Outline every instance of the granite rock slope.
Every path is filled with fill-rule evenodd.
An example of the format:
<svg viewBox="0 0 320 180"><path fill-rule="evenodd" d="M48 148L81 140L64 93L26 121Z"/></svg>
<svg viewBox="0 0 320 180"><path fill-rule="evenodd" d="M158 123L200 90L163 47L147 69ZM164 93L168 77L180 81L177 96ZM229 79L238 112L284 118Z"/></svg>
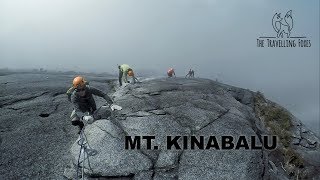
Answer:
<svg viewBox="0 0 320 180"><path fill-rule="evenodd" d="M140 83L119 88L113 95L115 103L123 107L121 111L113 112L110 117L96 121L92 124L87 125L85 131L88 145L88 151L96 151L93 155L88 154L84 164L86 178L93 179L97 178L151 179L263 179L319 178L319 162L320 156L319 139L298 120L283 108L264 98L262 94L243 89L230 86L206 79L162 78L145 81ZM276 150L270 151L263 149L253 150L255 149L223 150L212 149L206 150L192 149L178 150L168 150L166 146L166 139L167 135L176 136L197 137L204 136L205 143L210 136L216 136L219 143L222 136L233 136L236 140L241 136L247 137L249 145L251 141L250 136L255 136L258 144L262 144L263 136L278 135L278 145ZM154 144L160 148L154 150L147 150L145 141L142 141L142 147L138 150L128 150L124 148L125 136L155 136ZM75 142L71 149L73 156L73 164L76 165L79 154L79 145ZM75 174L74 166L65 172L71 179ZM275 110L278 114L270 118L266 112L270 109ZM279 131L273 127L276 123L285 130ZM282 126L283 121L288 121L289 126ZM280 133L286 130L286 136Z"/></svg>

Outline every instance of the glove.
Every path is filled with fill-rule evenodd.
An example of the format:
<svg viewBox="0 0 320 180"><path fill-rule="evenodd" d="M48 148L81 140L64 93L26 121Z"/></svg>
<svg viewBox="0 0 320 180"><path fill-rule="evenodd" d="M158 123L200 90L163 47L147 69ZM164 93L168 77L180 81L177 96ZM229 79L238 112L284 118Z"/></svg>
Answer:
<svg viewBox="0 0 320 180"><path fill-rule="evenodd" d="M82 119L88 123L91 124L94 120L95 119L91 116L83 116L83 118Z"/></svg>
<svg viewBox="0 0 320 180"><path fill-rule="evenodd" d="M114 104L111 104L110 107L112 111L117 110L122 110L122 107Z"/></svg>

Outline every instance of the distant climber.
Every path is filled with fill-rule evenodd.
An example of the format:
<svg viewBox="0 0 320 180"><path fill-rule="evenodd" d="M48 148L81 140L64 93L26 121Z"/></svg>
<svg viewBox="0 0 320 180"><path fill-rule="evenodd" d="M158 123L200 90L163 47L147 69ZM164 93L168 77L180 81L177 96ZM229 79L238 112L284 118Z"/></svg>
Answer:
<svg viewBox="0 0 320 180"><path fill-rule="evenodd" d="M128 78L127 80L127 76L128 76L132 77L133 83L139 82L137 78L135 76L133 70L130 66L126 64L123 64L118 66L119 72L119 85L122 86L122 79L125 83L129 83Z"/></svg>
<svg viewBox="0 0 320 180"><path fill-rule="evenodd" d="M80 133L84 125L85 124L81 121L84 117L83 113L87 113L88 112L92 116L90 120L93 120L94 114L95 114L97 109L96 106L95 99L94 101L93 95L95 95L104 98L107 102L109 105L113 104L113 102L111 98L106 94L99 90L86 84L86 82L83 77L79 76L78 76L74 78L73 83L73 87L74 89L70 97L70 101L71 101L74 107L70 117L72 122L72 125L80 127L79 128L79 132L77 133ZM87 117L91 117L89 116L84 116ZM90 119L85 119L88 120Z"/></svg>
<svg viewBox="0 0 320 180"><path fill-rule="evenodd" d="M190 69L188 73L185 77L194 78L194 70Z"/></svg>
<svg viewBox="0 0 320 180"><path fill-rule="evenodd" d="M169 78L173 77L173 74L176 78L176 76L175 72L173 68L169 68L167 72L167 74Z"/></svg>

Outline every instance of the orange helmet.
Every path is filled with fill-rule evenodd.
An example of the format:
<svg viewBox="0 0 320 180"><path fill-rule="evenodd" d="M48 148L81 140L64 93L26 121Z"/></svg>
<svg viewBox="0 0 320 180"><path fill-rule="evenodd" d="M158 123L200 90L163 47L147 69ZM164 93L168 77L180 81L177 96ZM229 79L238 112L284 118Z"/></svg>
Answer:
<svg viewBox="0 0 320 180"><path fill-rule="evenodd" d="M74 88L83 87L85 85L85 81L83 77L79 76L78 76L74 78L73 82L73 86Z"/></svg>
<svg viewBox="0 0 320 180"><path fill-rule="evenodd" d="M134 74L132 70L129 70L128 72L128 76L134 76Z"/></svg>

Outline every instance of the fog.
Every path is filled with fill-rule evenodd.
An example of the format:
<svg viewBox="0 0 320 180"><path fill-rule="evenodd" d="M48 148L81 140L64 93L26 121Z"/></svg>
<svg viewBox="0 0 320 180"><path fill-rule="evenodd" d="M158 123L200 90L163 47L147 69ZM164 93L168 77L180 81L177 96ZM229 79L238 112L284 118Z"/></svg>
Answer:
<svg viewBox="0 0 320 180"><path fill-rule="evenodd" d="M320 131L319 112L319 0L304 1L246 0L242 1L232 0L228 1L206 0L159 0L155 1L145 0L53 0L0 0L0 68L41 68L53 70L68 70L117 73L117 64L127 63L137 70L136 75L143 71L154 72L154 75L164 74L169 67L175 68L177 76L185 76L189 68L193 68L197 77L216 79L227 84L262 92L270 99L282 105L288 109L314 131ZM283 15L291 9L294 23L291 36L304 36L311 41L311 47L294 47L262 48L257 46L257 38L264 36L277 36L272 26L272 17L277 12Z"/></svg>

